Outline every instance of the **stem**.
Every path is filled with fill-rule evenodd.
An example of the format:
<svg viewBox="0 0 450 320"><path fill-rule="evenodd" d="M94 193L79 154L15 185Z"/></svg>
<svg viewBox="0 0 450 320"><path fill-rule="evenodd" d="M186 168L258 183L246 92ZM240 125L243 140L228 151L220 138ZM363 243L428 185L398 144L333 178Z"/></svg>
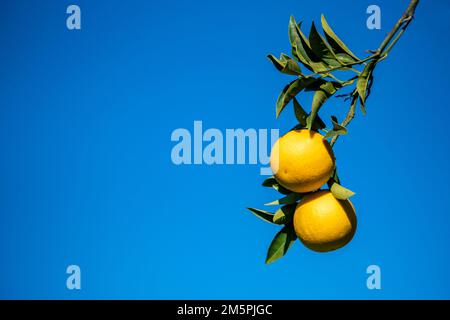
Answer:
<svg viewBox="0 0 450 320"><path fill-rule="evenodd" d="M397 34L395 37L386 49L383 54L383 56L385 56L389 53L392 48L397 42L403 34L405 30L403 27Z"/></svg>
<svg viewBox="0 0 450 320"><path fill-rule="evenodd" d="M352 67L350 67L350 70L354 72L359 75L360 73L360 71Z"/></svg>
<svg viewBox="0 0 450 320"><path fill-rule="evenodd" d="M365 58L366 59L359 60L351 63L343 64L340 66L334 67L323 71L319 71L309 75L305 77L307 78L314 77L314 76L326 74L333 71L340 69L344 67L351 67L355 65L358 65L363 64L363 63L375 58L379 58L380 54L378 53L375 54L370 56ZM356 71L358 70L354 70L352 71Z"/></svg>
<svg viewBox="0 0 450 320"><path fill-rule="evenodd" d="M341 80L334 76L335 75L329 74L328 76L334 80L335 80L340 83L341 83L341 84L345 82Z"/></svg>
<svg viewBox="0 0 450 320"><path fill-rule="evenodd" d="M417 6L420 0L411 0L407 8L401 17L394 26L392 30L388 34L381 44L379 48L375 54L361 61L365 61L369 60L373 58L377 59L376 63L377 62L385 59L387 55L403 34L412 20ZM357 100L352 100L352 103L346 117L341 125L345 127L351 122L354 117L356 104ZM338 136L334 136L329 145L333 146L337 140Z"/></svg>
<svg viewBox="0 0 450 320"><path fill-rule="evenodd" d="M344 64L341 66L331 68L327 70L318 72L308 76L309 77L320 74L327 73L339 69L343 67L351 67L354 65L358 65L373 59L378 58L383 54L388 53L399 39L406 29L412 20L417 6L420 0L411 0L411 1L407 8L401 17L394 26L383 41L378 50L376 50L374 54L361 60L356 61L352 63ZM394 39L391 44L391 42L394 37ZM386 50L386 48L389 44L389 46Z"/></svg>
<svg viewBox="0 0 450 320"><path fill-rule="evenodd" d="M419 0L411 0L411 1L407 8L401 17L397 22L394 27L388 34L382 43L377 51L381 54L391 41L392 39L401 27L404 31L405 30L411 21L414 15L415 11L416 8L419 2Z"/></svg>

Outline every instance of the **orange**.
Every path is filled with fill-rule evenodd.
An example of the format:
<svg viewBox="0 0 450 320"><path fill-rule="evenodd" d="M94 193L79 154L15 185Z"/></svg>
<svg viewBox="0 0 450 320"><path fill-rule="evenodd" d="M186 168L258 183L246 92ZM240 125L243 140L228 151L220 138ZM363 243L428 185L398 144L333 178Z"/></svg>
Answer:
<svg viewBox="0 0 450 320"><path fill-rule="evenodd" d="M289 190L300 193L310 192L318 189L327 182L333 172L335 164L335 160L333 152L329 144L322 135L316 132L305 129L290 131L276 141L272 149L270 160L271 168L277 181L284 187Z"/></svg>
<svg viewBox="0 0 450 320"><path fill-rule="evenodd" d="M356 230L357 221L354 206L349 200L337 200L329 190L322 190L304 196L296 208L293 220L295 231L299 239L304 245L312 250L320 252L325 252L335 250L344 246L353 238Z"/></svg>

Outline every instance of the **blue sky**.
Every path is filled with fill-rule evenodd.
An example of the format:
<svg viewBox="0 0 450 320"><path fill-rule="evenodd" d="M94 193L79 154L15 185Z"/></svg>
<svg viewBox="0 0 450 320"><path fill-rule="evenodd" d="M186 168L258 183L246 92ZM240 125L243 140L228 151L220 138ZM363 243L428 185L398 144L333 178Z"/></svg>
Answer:
<svg viewBox="0 0 450 320"><path fill-rule="evenodd" d="M268 266L264 264L266 250L278 228L265 223L245 211L246 206L260 207L278 194L260 187L259 165L175 166L171 160L171 134L176 127L192 130L194 120L202 120L204 128L278 128L284 133L296 123L290 109L275 121L275 99L290 77L279 74L265 58L268 53L290 52L286 28L291 14L308 26L323 13L332 27L358 55L377 47L409 2L377 0L382 12L382 30L368 30L365 25L369 1L255 1L76 1L40 1L1 1L0 105L0 297L5 298L122 299L244 299L385 299L450 298L449 258L450 222L448 197L450 189L448 123L448 40L450 4L445 0L421 1L414 21L388 58L375 70L375 81L365 117L358 114L345 137L339 140L335 151L343 183L357 193L353 199L358 214L358 230L352 242L341 250L323 255L307 250L298 241L283 259ZM70 31L65 26L67 5L77 3L82 11L82 30ZM77 263L82 271L82 290L66 290L66 266ZM366 268L375 263L382 269L382 291L366 289ZM343 116L346 108L339 99L332 99L323 112Z"/></svg>

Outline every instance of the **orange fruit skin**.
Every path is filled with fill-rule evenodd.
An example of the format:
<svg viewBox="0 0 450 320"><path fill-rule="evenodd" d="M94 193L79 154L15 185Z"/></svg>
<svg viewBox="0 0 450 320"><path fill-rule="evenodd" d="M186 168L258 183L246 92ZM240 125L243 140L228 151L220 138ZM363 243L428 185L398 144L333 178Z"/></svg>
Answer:
<svg viewBox="0 0 450 320"><path fill-rule="evenodd" d="M348 200L337 200L329 190L322 190L304 196L296 208L293 220L295 232L302 243L308 248L314 251L321 252L326 252L338 249L344 246L351 241L356 231L357 221L355 210L353 204Z"/></svg>
<svg viewBox="0 0 450 320"><path fill-rule="evenodd" d="M333 172L335 164L335 158L332 149L327 141L323 139L322 135L314 131L302 129L300 130L292 130L277 140L273 146L270 158L270 165L276 179L283 187L289 190L300 193L310 192L318 189L327 182Z"/></svg>

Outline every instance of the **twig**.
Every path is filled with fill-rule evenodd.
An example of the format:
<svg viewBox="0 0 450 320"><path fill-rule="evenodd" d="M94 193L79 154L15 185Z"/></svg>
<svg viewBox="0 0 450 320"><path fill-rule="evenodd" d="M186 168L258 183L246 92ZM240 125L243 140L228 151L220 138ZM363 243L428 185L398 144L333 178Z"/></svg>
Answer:
<svg viewBox="0 0 450 320"><path fill-rule="evenodd" d="M378 50L374 51L369 51L375 53L375 54L363 60L358 61L361 62L366 61L372 59L377 59L377 62L383 60L387 55L392 48L397 42L403 34L412 20L417 6L420 0L411 0L407 8L401 17L397 22L393 28L388 34L381 44ZM345 127L351 122L354 117L356 104L357 101L353 100L346 117L341 124L341 125ZM338 136L334 136L330 143L332 147L338 138Z"/></svg>
<svg viewBox="0 0 450 320"><path fill-rule="evenodd" d="M341 69L345 67L351 67L355 65L359 65L372 59L380 57L379 53L375 53L377 54L372 55L361 60L358 60L354 62L343 64L342 65L327 69L328 70L319 71L311 74L305 77L306 78L310 78L319 75L324 75L328 74L328 73L336 70ZM356 71L358 70L354 70L352 71Z"/></svg>
<svg viewBox="0 0 450 320"><path fill-rule="evenodd" d="M411 0L411 1L407 8L401 17L397 22L394 27L389 33L384 40L377 51L381 54L391 41L394 36L402 26L403 31L404 30L405 30L411 21L414 15L415 11L416 8L419 2L419 0Z"/></svg>

